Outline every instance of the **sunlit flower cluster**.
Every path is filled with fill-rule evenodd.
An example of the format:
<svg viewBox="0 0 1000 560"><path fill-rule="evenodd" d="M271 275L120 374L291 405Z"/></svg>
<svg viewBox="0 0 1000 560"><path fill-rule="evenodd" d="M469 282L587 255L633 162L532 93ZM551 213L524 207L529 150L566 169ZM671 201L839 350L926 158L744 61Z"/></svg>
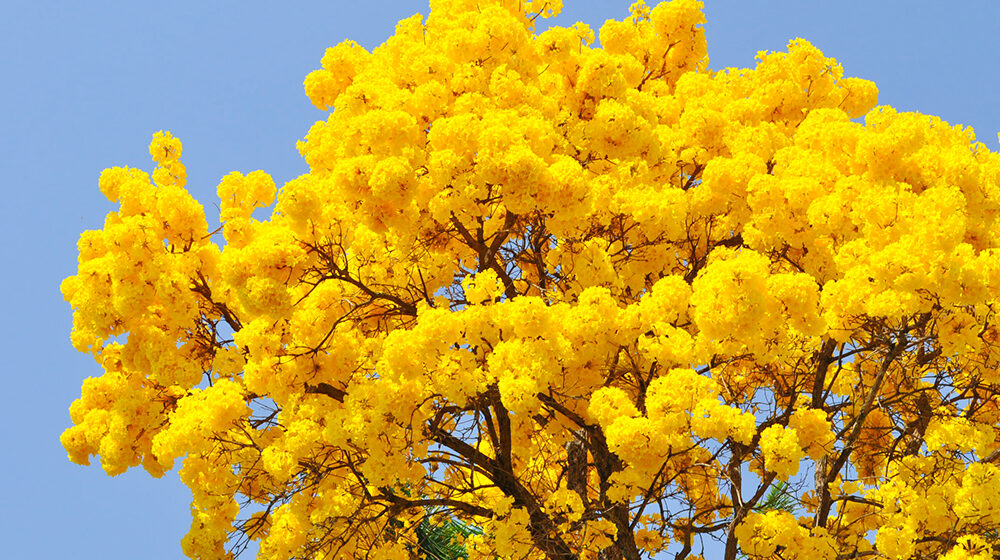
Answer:
<svg viewBox="0 0 1000 560"><path fill-rule="evenodd" d="M233 171L218 183L218 230L187 191L181 141L168 132L156 132L149 147L155 170L113 167L102 172L97 187L115 206L100 229L80 235L78 270L60 288L73 309L72 345L96 359L104 374L84 381L61 441L75 463L97 456L111 476L138 466L159 477L181 459L181 480L192 489L192 525L182 547L190 558L217 559L254 542L260 558L414 558L423 521L456 517L480 529L459 538L470 559L645 558L659 553L699 559L698 540L716 536L751 558L992 558L1000 528L1000 374L1000 157L976 142L972 130L933 117L876 106L877 89L799 38L783 52L759 52L755 68L709 70L701 1L635 3L621 21L542 27L562 6L554 0L432 0L429 15L403 19L385 42L371 51L350 40L330 48L304 82L305 94L323 114L297 145L309 171L279 186L265 171ZM791 505L773 497L783 487Z"/></svg>

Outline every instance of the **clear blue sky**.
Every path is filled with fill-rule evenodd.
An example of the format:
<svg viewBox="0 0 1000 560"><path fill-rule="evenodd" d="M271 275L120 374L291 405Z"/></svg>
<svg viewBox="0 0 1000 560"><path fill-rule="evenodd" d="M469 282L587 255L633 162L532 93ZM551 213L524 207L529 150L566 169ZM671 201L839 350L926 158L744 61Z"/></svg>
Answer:
<svg viewBox="0 0 1000 560"><path fill-rule="evenodd" d="M0 165L3 209L0 266L4 390L0 394L7 427L0 432L0 483L6 504L0 511L1 556L14 559L151 560L182 558L178 542L189 526L188 492L173 474L156 481L138 470L111 480L96 465L88 468L71 465L57 439L69 423L67 407L78 394L81 379L101 373L90 357L74 353L69 343L70 310L57 291L61 279L76 272L76 241L80 231L99 227L111 206L96 188L101 168L125 164L151 170L147 147L152 132L167 128L183 139L190 188L213 214L215 185L229 171L267 170L281 183L306 171L294 144L322 114L303 96L302 78L317 66L325 48L349 37L371 49L391 33L397 20L428 9L424 1L224 2L58 2L0 1ZM874 80L880 87L880 103L940 116L949 122L970 124L990 149L996 150L1000 116L1000 2L860 1L822 2L707 0L707 31L712 68L752 65L757 50L782 50L791 38L804 37L841 62L847 74ZM582 20L597 29L606 18L625 16L630 0L568 1L562 24Z"/></svg>

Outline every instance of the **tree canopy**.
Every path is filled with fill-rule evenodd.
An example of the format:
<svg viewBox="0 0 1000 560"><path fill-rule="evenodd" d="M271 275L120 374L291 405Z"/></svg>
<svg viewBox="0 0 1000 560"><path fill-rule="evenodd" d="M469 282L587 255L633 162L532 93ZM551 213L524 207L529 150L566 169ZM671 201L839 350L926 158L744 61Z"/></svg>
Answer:
<svg viewBox="0 0 1000 560"><path fill-rule="evenodd" d="M310 171L278 187L265 171L231 172L218 185L221 228L211 232L203 206L186 191L180 141L168 132L155 133L150 149L155 171L113 167L100 174L99 189L117 206L100 230L82 233L78 272L61 285L74 313L73 346L95 357L105 373L85 380L62 440L71 460L85 465L95 455L111 476L138 466L159 477L181 459L180 478L192 490L192 526L181 546L190 558L226 559L256 542L258 558L425 558L428 527L450 524L455 541L434 544L471 559L698 559L713 538L726 559L993 558L1000 553L1000 373L1000 157L977 142L971 129L880 105L870 81L844 76L842 66L800 38L784 52L760 52L754 69L709 70L700 1L636 4L622 21L536 30L537 18L559 13L560 1L432 0L429 15L402 20L391 37L371 52L349 40L329 49L303 86L324 116L297 145Z"/></svg>

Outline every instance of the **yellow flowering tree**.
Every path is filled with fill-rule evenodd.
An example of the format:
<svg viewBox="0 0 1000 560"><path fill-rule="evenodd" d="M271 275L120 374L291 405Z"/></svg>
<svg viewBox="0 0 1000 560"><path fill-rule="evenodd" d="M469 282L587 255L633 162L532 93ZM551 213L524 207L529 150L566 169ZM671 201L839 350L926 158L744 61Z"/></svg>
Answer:
<svg viewBox="0 0 1000 560"><path fill-rule="evenodd" d="M755 69L708 70L700 1L635 4L623 21L536 30L537 19L558 13L559 1L432 0L429 15L408 18L372 53L349 40L328 50L304 91L325 115L298 146L311 171L278 187L264 171L229 174L218 185L221 228L211 232L203 207L186 192L180 141L157 132L150 147L155 171L112 167L101 174L99 188L117 206L100 230L81 235L79 271L61 286L74 311L73 346L95 357L105 373L85 380L62 440L71 460L85 464L95 455L111 476L140 465L155 477L176 466L193 495L191 529L181 544L189 558L227 559L254 542L260 558L409 558L420 554L418 528L450 518L482 530L458 532L468 558L636 560L667 552L678 560L704 555L703 542L716 538L726 558L993 558L1000 524L1000 373L1000 157L975 141L972 131L928 116L878 107L873 83L844 76L840 65L800 38L784 52L760 52ZM775 487L798 488L795 507L765 508Z"/></svg>

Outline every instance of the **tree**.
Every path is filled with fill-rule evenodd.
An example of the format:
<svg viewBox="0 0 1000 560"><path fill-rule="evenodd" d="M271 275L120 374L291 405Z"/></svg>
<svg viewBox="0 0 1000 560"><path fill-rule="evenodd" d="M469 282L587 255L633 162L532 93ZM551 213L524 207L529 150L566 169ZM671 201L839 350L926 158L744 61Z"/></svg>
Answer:
<svg viewBox="0 0 1000 560"><path fill-rule="evenodd" d="M255 540L261 558L408 558L419 554L428 523L454 519L468 558L635 560L661 553L695 559L714 538L732 558L994 558L1000 510L997 306L1000 302L1000 158L975 141L972 131L928 116L878 107L873 83L843 76L842 67L804 40L791 41L786 52L761 53L755 69L709 71L699 1L677 0L650 8L638 2L624 21L607 21L596 35L583 24L535 33L535 20L558 12L559 2L433 0L429 16L405 19L373 53L349 41L329 49L305 82L306 94L327 115L298 146L311 171L278 188L264 171L226 175L219 185L221 229L211 232L202 206L186 192L180 141L167 132L153 135L154 173L117 167L101 173L99 188L120 207L80 240L80 271L61 286L74 311L73 345L102 364L104 375L85 380L62 441L73 461L86 464L95 454L110 475L138 465L158 477L183 457L180 477L193 491L192 526L182 546L190 558L227 558Z"/></svg>

